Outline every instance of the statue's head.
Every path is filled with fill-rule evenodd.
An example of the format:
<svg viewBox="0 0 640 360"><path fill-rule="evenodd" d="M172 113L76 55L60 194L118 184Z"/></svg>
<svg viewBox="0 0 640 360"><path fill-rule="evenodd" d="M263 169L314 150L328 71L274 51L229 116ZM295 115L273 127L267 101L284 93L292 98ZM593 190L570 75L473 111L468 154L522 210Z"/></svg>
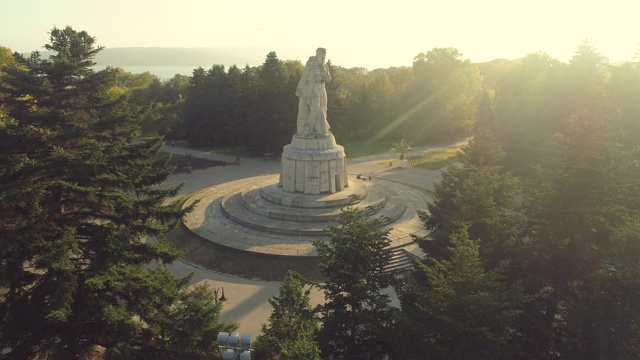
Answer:
<svg viewBox="0 0 640 360"><path fill-rule="evenodd" d="M326 57L326 49L321 47L318 47L316 51L316 55L317 61L318 59L320 63L323 63Z"/></svg>

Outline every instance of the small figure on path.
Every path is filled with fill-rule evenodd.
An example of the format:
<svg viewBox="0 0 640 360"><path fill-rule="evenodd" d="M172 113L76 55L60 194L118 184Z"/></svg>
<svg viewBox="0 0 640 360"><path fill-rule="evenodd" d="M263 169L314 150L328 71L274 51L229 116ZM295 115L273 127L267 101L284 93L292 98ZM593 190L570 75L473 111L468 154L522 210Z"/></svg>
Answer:
<svg viewBox="0 0 640 360"><path fill-rule="evenodd" d="M327 121L327 96L325 83L332 81L328 66L325 62L326 54L326 49L322 48L317 48L315 56L311 56L307 62L302 76L296 90L296 94L299 98L299 108L297 122L297 135L301 137L321 137L328 136L330 127Z"/></svg>

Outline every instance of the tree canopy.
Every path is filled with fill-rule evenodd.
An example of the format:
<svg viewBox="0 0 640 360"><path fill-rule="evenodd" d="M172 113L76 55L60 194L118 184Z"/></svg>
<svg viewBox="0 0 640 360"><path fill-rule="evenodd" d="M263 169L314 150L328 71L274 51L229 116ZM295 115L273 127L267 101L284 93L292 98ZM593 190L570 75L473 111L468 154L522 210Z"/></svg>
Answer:
<svg viewBox="0 0 640 360"><path fill-rule="evenodd" d="M392 281L392 275L383 271L390 258L390 253L383 250L389 245L388 230L379 229L381 218L368 219L360 209L350 207L343 209L336 223L328 228L330 239L328 243L317 241L313 243L321 259L320 268L326 281L318 286L325 292L326 303L319 308L322 318L322 325L319 336L323 359L383 359L388 350L384 344L384 335L391 324L388 295L381 294L382 290L390 286Z"/></svg>
<svg viewBox="0 0 640 360"><path fill-rule="evenodd" d="M483 359L637 359L640 355L640 268L637 260L640 255L640 101L640 62L611 64L585 41L567 64L540 52L518 59L472 64L454 48L438 48L416 55L412 66L384 69L343 68L329 62L333 80L327 84L331 128L340 143L367 146L380 142L386 150L394 143L415 144L473 135L456 163L447 168L420 216L430 235L416 239L427 256L416 260L416 271L402 274L400 283L382 270L388 260L388 232L360 211L348 207L329 229L329 241L315 243L326 282L318 285L328 300L312 312L303 279L289 273L271 303L274 309L256 346L267 358L385 359L430 358ZM219 322L221 305L204 286L187 290L189 279L174 278L163 266L181 255L162 237L186 212L164 204L178 189L157 189L172 169L163 161L148 161L163 143L159 137L137 142L138 125L147 133L187 139L193 145L244 146L258 154L277 153L295 131L295 87L303 67L298 61L283 61L272 51L259 67L195 69L192 76L177 76L165 83L151 74L132 75L118 69L93 70L93 57L100 51L91 35L68 28L52 30L48 49L55 52L51 58L11 56L8 49L0 48L0 319L0 345L5 359L84 358L101 351L105 358L213 358L217 350L212 334L234 329L237 325ZM401 306L393 309L384 290L394 286Z"/></svg>
<svg viewBox="0 0 640 360"><path fill-rule="evenodd" d="M304 289L304 281L299 273L289 270L281 283L278 296L274 296L269 302L273 308L268 324L262 324L262 334L256 339L256 357L263 359L294 360L320 360L320 352L317 340L317 335L319 320L310 303L310 288Z"/></svg>
<svg viewBox="0 0 640 360"><path fill-rule="evenodd" d="M95 46L95 39L85 32L68 28L52 28L46 49L55 51L49 59L41 59L37 52L27 58L17 57L18 64L6 67L0 85L8 115L0 119L0 229L0 283L3 293L0 303L0 346L4 349L3 359L51 358L84 359L102 348L108 358L137 358L162 337L155 351L163 358L181 358L170 354L176 347L167 345L166 341L177 340L175 322L161 320L181 316L185 309L209 311L212 315L204 319L203 327L208 328L216 324L218 308L210 308L200 290L184 292L189 280L176 278L163 267L181 255L163 236L190 209L180 210L165 203L179 188L160 189L156 186L165 180L172 170L165 161L148 161L163 143L159 138L136 142L138 113L130 109L126 98L112 91L118 74L112 69L95 72L93 58L101 48ZM211 355L211 348L195 346L191 351L204 351ZM203 328L196 326L187 330L192 336Z"/></svg>
<svg viewBox="0 0 640 360"><path fill-rule="evenodd" d="M640 182L639 154L637 148L640 139L630 122L640 120L640 112L628 100L637 64L610 65L587 43L582 43L569 63L564 64L543 54L531 54L517 63L496 82L495 96L485 99L482 121L478 122L475 137L464 150L459 162L444 171L442 182L436 186L434 201L421 216L431 234L420 242L428 255L424 266L438 268L453 261L456 255L451 236L464 229L471 240L477 242L479 259L485 272L502 271L501 286L521 286L528 300L510 326L509 352L487 356L483 358L560 359L630 359L639 357L637 344L639 307L631 305L640 288L618 276L632 269L628 266L628 254L634 254L638 240L632 241L639 210ZM406 296L411 299L434 290L432 277L417 275L413 280L421 292L409 291ZM420 334L436 345L441 340L431 329L423 329ZM624 82L618 76L623 72L630 76ZM428 313L439 311L432 306L424 309ZM412 300L412 308L423 304ZM627 256L620 253L621 248L627 249Z"/></svg>

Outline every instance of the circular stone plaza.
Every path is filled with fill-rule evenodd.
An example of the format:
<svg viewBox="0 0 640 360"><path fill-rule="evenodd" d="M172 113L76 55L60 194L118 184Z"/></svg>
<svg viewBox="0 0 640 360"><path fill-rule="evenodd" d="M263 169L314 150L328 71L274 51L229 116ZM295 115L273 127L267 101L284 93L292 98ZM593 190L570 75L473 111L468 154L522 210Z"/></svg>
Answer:
<svg viewBox="0 0 640 360"><path fill-rule="evenodd" d="M425 208L428 198L425 192L398 182L383 180L366 173L354 176L347 171L347 159L343 147L337 144L327 119L327 93L324 85L332 79L326 59L326 49L319 47L306 63L295 93L299 100L295 134L290 144L283 146L279 174L245 178L201 189L193 194L183 206L189 206L197 202L195 209L185 220L185 226L202 238L220 245L243 251L281 257L318 257L312 242L327 240L326 228L339 216L343 208L349 206L361 209L367 216L382 218L382 226L389 229L391 259L385 270L391 271L412 265L411 255L424 256L413 240L414 235L424 235L424 230L416 209Z"/></svg>
<svg viewBox="0 0 640 360"><path fill-rule="evenodd" d="M369 175L348 175L343 148L330 135L323 139L302 139L294 136L292 144L284 147L279 173L250 177L203 188L192 193L183 206L189 206L197 201L194 211L187 216L184 223L191 231L207 241L239 250L275 256L308 257L317 256L312 240L329 240L325 230L339 215L342 208L349 206L361 209L370 217L382 217L382 227L389 230L391 260L386 269L391 271L411 265L411 254L421 257L424 255L414 241L412 235L426 235L417 211L426 208L429 197L423 190L400 182Z"/></svg>

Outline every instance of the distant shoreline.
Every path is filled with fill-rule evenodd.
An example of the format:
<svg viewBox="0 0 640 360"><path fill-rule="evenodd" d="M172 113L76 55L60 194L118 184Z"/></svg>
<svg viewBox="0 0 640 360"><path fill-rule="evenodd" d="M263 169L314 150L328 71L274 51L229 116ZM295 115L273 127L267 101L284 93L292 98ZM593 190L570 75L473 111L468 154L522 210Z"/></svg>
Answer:
<svg viewBox="0 0 640 360"><path fill-rule="evenodd" d="M260 65L265 62L267 55L274 50L280 60L299 60L308 58L308 52L300 49L286 48L277 49L244 47L232 48L181 48L135 47L133 48L105 48L96 54L95 60L98 65L119 67L132 66L153 66L198 67L209 68L214 65L222 64L226 67L234 65L240 67ZM41 58L48 58L54 52L48 51L40 51Z"/></svg>
<svg viewBox="0 0 640 360"><path fill-rule="evenodd" d="M194 68L195 70L199 66L169 66L147 65L142 66L111 66L114 67L120 68L127 72L135 74L140 74L148 72L158 77L161 81L166 81L174 77L176 74L188 76L192 76ZM96 65L93 70L99 71L104 69L108 66L102 65Z"/></svg>
<svg viewBox="0 0 640 360"><path fill-rule="evenodd" d="M281 47L277 48L253 47L188 48L133 47L128 48L105 48L96 55L95 60L98 66L128 67L185 67L210 69L214 65L224 65L226 69L234 65L239 68L260 66L264 63L269 53L275 52L279 60L288 61L300 61L303 65L311 54L315 52L315 46L307 49ZM354 49L347 51L340 51L330 52L328 59L336 66L347 68L357 67L371 70L375 69L402 66L411 66L413 57L408 57L406 61L399 60L396 64L382 65L378 64L374 67L376 56L372 55L366 63L354 63ZM40 51L41 58L48 58L54 52L46 51ZM31 53L22 53L28 57ZM359 53L358 58L363 55Z"/></svg>

